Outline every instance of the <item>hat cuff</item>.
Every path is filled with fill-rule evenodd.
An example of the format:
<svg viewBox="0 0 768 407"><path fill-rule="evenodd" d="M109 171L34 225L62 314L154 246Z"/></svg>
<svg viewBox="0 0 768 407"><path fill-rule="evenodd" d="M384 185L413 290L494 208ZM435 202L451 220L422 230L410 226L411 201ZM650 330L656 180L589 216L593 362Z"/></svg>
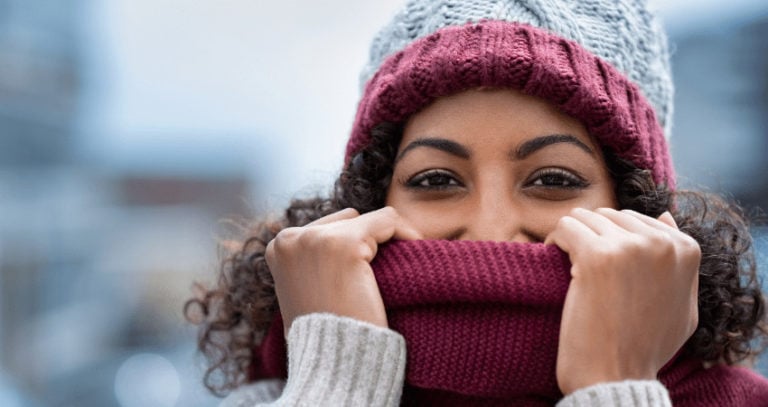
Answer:
<svg viewBox="0 0 768 407"><path fill-rule="evenodd" d="M599 143L640 168L650 170L656 183L674 188L674 172L666 139L652 107L636 85L610 64L593 55L576 43L526 24L487 20L482 22L444 28L413 42L403 50L388 57L367 84L359 104L351 135L347 145L345 162L349 163L354 155L371 142L371 129L383 122L401 123L438 98L478 87L513 88L532 96L540 97L554 104L567 114L581 121L589 132Z"/></svg>

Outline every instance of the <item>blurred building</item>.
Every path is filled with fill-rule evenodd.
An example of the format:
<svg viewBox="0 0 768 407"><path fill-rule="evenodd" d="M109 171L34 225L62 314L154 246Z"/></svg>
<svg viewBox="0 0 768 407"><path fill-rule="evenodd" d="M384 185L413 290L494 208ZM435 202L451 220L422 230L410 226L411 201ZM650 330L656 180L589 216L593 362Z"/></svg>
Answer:
<svg viewBox="0 0 768 407"><path fill-rule="evenodd" d="M731 24L691 27L672 38L673 48L673 67L676 86L675 123L672 142L674 160L683 185L694 187L703 186L716 191L727 191L748 207L758 206L768 211L768 161L766 157L768 150L768 43L764 39L768 37L768 5L765 12L757 15L744 16Z"/></svg>
<svg viewBox="0 0 768 407"><path fill-rule="evenodd" d="M68 0L53 2L43 2L20 0L0 0L0 119L2 126L0 141L0 168L7 169L11 166L44 167L65 163L73 145L73 124L75 120L79 94L79 56L81 51L78 47L76 22L82 0Z"/></svg>
<svg viewBox="0 0 768 407"><path fill-rule="evenodd" d="M64 1L51 4L18 0L1 0L0 5L0 212L0 267L2 271L0 278L0 365L24 393L34 393L44 386L43 376L36 372L34 349L27 346L36 338L19 335L39 317L59 306L67 304L66 295L55 288L67 289L68 284L56 287L56 281L66 279L66 273L49 273L53 265L77 265L77 260L66 250L48 252L47 241L58 232L55 224L48 224L50 203L63 199L71 202L71 193L77 190L65 184L74 180L69 169L74 135L73 129L79 94L78 60L79 52L75 24L79 1ZM53 296L46 295L53 290Z"/></svg>
<svg viewBox="0 0 768 407"><path fill-rule="evenodd" d="M0 404L23 406L58 406L215 405L202 389L193 346L195 332L184 322L180 311L195 278L202 278L215 268L216 220L231 214L248 212L246 197L252 194L252 180L237 161L225 156L209 160L181 160L168 165L153 157L157 165L149 165L140 157L127 157L118 164L113 161L85 160L78 150L78 114L83 101L83 53L80 29L84 0L51 1L0 0L0 271ZM144 353L168 361L166 370L149 369L138 375L125 373L125 363ZM164 391L153 395L142 380L150 380Z"/></svg>

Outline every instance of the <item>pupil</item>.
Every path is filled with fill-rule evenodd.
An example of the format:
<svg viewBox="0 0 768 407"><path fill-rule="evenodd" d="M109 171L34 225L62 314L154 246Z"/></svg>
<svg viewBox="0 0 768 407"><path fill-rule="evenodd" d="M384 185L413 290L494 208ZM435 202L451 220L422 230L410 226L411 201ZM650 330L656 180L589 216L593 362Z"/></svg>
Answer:
<svg viewBox="0 0 768 407"><path fill-rule="evenodd" d="M543 177L543 181L545 185L568 185L569 183L568 181L563 179L562 177L558 175L550 174L551 175L546 175Z"/></svg>
<svg viewBox="0 0 768 407"><path fill-rule="evenodd" d="M440 185L447 184L448 182L448 178L444 175L436 175L432 177L431 178L431 184L436 185Z"/></svg>

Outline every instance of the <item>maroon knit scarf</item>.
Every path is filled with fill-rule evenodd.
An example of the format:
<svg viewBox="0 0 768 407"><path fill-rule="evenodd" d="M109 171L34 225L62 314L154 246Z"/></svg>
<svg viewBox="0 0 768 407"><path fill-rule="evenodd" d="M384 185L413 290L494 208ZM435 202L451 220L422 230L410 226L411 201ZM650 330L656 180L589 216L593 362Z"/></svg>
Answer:
<svg viewBox="0 0 768 407"><path fill-rule="evenodd" d="M405 336L407 351L406 381L402 405L482 405L553 406L562 396L557 385L555 373L560 317L570 278L568 256L554 246L481 241L395 241L381 247L372 265L386 307L390 328ZM746 369L727 367L704 369L698 361L679 359L662 370L661 379L670 390L675 405L708 406L722 405L755 406L768 405L768 381ZM286 356L281 323L278 318L259 349L255 352L251 378L286 377Z"/></svg>

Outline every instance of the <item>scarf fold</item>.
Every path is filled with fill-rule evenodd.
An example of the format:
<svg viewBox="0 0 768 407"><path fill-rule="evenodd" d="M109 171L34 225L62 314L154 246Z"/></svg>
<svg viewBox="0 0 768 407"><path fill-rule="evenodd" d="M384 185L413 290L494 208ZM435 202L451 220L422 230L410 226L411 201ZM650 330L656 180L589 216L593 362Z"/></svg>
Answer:
<svg viewBox="0 0 768 407"><path fill-rule="evenodd" d="M402 405L478 405L553 406L562 396L557 385L555 373L561 313L570 280L570 263L567 255L555 246L504 242L419 240L415 241L394 241L381 246L372 266L385 306L390 327L404 336L407 349L406 381L402 401ZM675 405L718 405L718 400L756 388L768 396L768 381L744 369L723 366L705 370L700 361L678 358L661 370L660 379L670 390ZM286 348L283 335L282 321L278 315L254 355L249 376L251 380L273 377L287 377ZM718 383L719 389L707 384L704 393L700 387L704 383ZM729 376L728 380L709 380L723 375Z"/></svg>
<svg viewBox="0 0 768 407"><path fill-rule="evenodd" d="M423 400L429 390L453 393L453 397L463 404L467 402L460 397L511 400L541 400L546 405L554 404L562 396L556 383L555 370L561 311L570 280L568 256L553 245L480 241L395 241L382 248L372 264L387 311L389 327L405 336L408 352L404 400L416 399Z"/></svg>

